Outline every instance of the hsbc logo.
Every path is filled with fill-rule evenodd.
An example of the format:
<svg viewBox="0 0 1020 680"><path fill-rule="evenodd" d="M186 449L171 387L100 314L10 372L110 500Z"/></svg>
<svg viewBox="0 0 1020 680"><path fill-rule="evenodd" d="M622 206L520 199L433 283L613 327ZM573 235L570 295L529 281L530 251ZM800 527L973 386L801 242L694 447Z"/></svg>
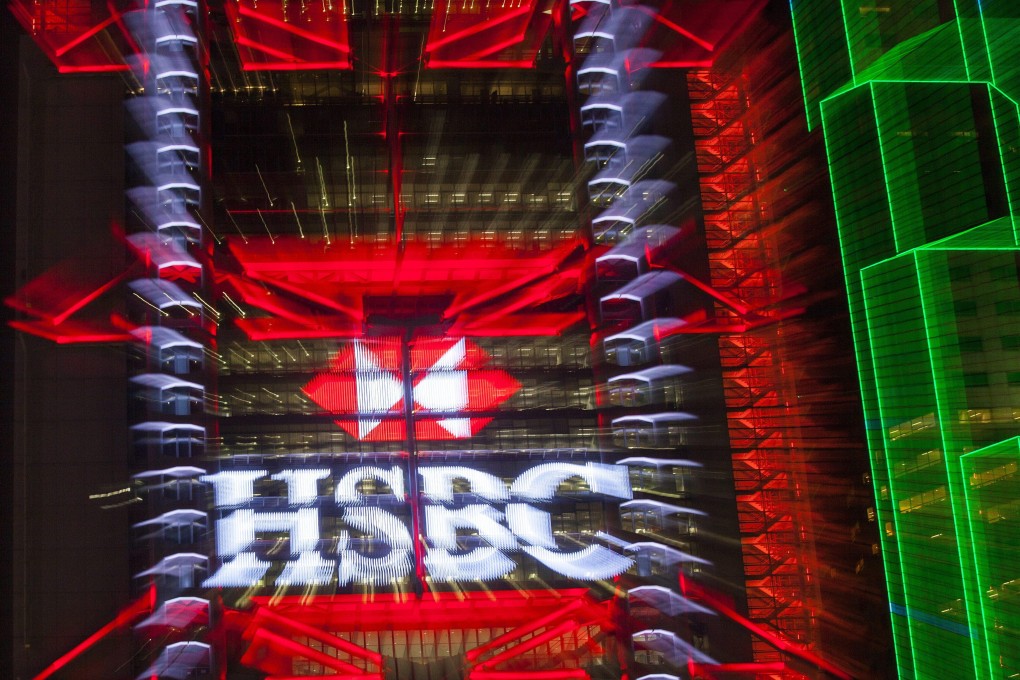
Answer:
<svg viewBox="0 0 1020 680"><path fill-rule="evenodd" d="M331 360L330 371L318 374L302 390L311 400L331 413L340 416L335 422L355 438L366 441L393 441L406 439L405 376L410 375L411 411L414 419L416 440L469 439L493 419L474 414L489 413L520 390L520 384L504 370L483 368L490 357L479 347L464 337L416 340L409 346L409 365L405 367L403 347L397 340L355 341Z"/></svg>
<svg viewBox="0 0 1020 680"><path fill-rule="evenodd" d="M485 581L501 579L516 568L523 554L559 575L578 580L609 579L632 567L633 559L590 540L587 544L555 535L552 514L542 506L555 500L564 482L579 477L591 495L614 500L633 498L627 467L595 463L550 462L527 468L511 480L468 466L424 465L416 470L418 493L412 504L404 467L364 465L341 472L326 468L226 470L200 478L212 486L216 511L216 552L222 566L203 583L207 587L247 587L274 577L276 585L347 585L353 582L385 584L411 575L419 554L427 575L438 581ZM286 484L287 493L267 509L255 489L256 482L267 477ZM409 514L418 514L419 534L415 536ZM282 571L270 578L272 563L282 563ZM324 515L337 516L342 523L322 522ZM270 547L258 545L265 536L273 536ZM338 532L323 536L323 527L337 527ZM329 494L320 494L320 484L328 482ZM368 495L363 484L369 480L374 491ZM282 545L289 546L289 555L279 550ZM278 543L282 533L287 543Z"/></svg>

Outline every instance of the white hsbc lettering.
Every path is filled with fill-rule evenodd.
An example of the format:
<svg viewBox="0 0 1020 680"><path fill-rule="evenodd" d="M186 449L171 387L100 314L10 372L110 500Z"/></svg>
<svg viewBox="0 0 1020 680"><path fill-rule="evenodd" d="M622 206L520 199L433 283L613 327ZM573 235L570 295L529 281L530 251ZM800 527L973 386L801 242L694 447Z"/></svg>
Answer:
<svg viewBox="0 0 1020 680"><path fill-rule="evenodd" d="M290 551L276 585L326 585L336 580L341 586L354 582L384 584L407 576L414 570L414 542L408 522L395 511L406 510L408 501L402 467L360 466L335 477L331 500L318 495L318 483L334 475L328 468L285 469L272 474L264 470L228 470L200 478L212 486L215 507L223 513L216 523L216 552L222 566L203 583L208 587L248 587L265 578L272 565L254 550L258 533L285 534ZM629 569L633 560L600 545L564 548L552 532L552 515L534 504L552 501L563 482L579 476L593 494L619 499L633 498L626 467L594 463L556 463L546 463L527 469L509 484L490 473L463 466L423 466L418 469L425 568L433 580L498 580L518 565L511 555L525 553L560 575L581 580L609 579ZM258 508L254 483L266 477L286 483L287 509L269 511ZM346 528L334 536L321 536L322 503L334 503ZM455 488L466 481L474 502L455 507ZM389 492L364 494L366 485ZM369 541L352 538L351 531L372 537ZM471 538L466 550L457 531Z"/></svg>

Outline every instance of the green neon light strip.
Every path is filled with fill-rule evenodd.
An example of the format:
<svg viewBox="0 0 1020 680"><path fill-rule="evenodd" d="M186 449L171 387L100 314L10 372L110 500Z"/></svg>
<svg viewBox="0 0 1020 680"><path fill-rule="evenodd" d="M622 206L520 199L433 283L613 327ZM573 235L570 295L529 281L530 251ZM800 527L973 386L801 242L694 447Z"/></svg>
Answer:
<svg viewBox="0 0 1020 680"><path fill-rule="evenodd" d="M823 128L846 278L879 519L894 535L880 532L893 616L894 639L901 676L914 680L953 677L995 678L1020 677L1020 471L990 486L972 486L972 475L986 466L994 440L1017 431L1013 418L988 428L971 422L967 413L1020 412L1020 355L1006 357L1008 337L1020 352L1020 283L1017 279L1020 189L1020 69L1003 70L1020 62L1020 3L967 3L968 18L959 17L963 0L953 0L957 19L942 23L936 2L861 3L793 0L795 38L808 118L817 117ZM952 262L958 271L974 265L980 283L954 282ZM996 502L1016 508L993 522L986 513ZM1005 282L986 283L996 269L1008 272ZM1008 439L1009 456L1018 461L1018 440ZM827 40L839 26L844 30L843 40ZM842 84L825 79L845 72ZM910 422L906 436L897 423Z"/></svg>
<svg viewBox="0 0 1020 680"><path fill-rule="evenodd" d="M968 563L968 536L962 536L957 510L960 498L964 492L960 487L960 467L956 452L964 449L960 442L952 441L953 426L941 427L942 423L952 423L953 416L943 402L951 387L946 379L949 375L932 336L946 331L949 326L940 324L937 312L931 309L932 301L928 296L937 290L927 267L928 262L923 262L926 254L914 251L915 268L926 341L928 345L928 352L932 383L935 387L934 391L937 418L940 423L943 457L946 463L946 485L952 510L951 515L953 533L956 538L957 559L961 569L962 584L969 629L973 631L979 626L979 622L975 622L973 609L976 602L973 579L967 577L964 566ZM976 672L984 669L976 661L981 658L980 642L972 632L969 638ZM982 680L988 677L985 673L975 672L975 678Z"/></svg>
<svg viewBox="0 0 1020 680"><path fill-rule="evenodd" d="M989 585L980 600L986 644L986 658L990 677L999 678L1009 675L1008 669L1020 667L1020 632L1016 625L1020 616L1020 604L1008 587L1020 568L1020 545L1016 540L1020 522L1008 518L994 521L989 516L995 509L1017 498L1017 471L1020 467L1020 438L1014 438L967 454L961 458L961 475L966 499L961 514L967 520L975 549L972 558L978 582ZM1003 474L1010 467L1013 474Z"/></svg>
<svg viewBox="0 0 1020 680"><path fill-rule="evenodd" d="M891 601L905 603L906 597L900 575L905 571L896 536L900 533L897 514L893 511L891 498L881 499L881 487L888 487L891 474L883 462L886 458L874 452L883 450L883 430L880 419L881 405L876 406L879 396L869 378L869 370L873 372L865 319L861 318L861 308L867 305L868 297L863 290L864 284L857 269L844 266L844 273L852 311L856 310L851 319L858 369L858 377L867 422L879 422L878 430L869 426L866 432L869 444L877 515L880 526L880 543L882 547L882 559ZM851 146L830 121L834 114L829 110L842 102L834 99L821 101L820 112L828 163L831 171L842 156L844 144ZM894 647L897 651L897 659L903 676L912 676L914 667L913 651L910 646L909 619L903 625L894 618L891 628ZM841 257L845 264L849 259L853 233L848 226L843 207L847 204L838 197L838 189L834 186L837 230ZM888 522L892 525L894 536L887 536L884 528ZM851 97L854 93L847 93L843 97Z"/></svg>
<svg viewBox="0 0 1020 680"><path fill-rule="evenodd" d="M899 538L902 534L898 514L895 509L892 487L893 472L889 467L889 460L887 456L876 456L872 454L871 461L875 489L876 509L880 524L880 539L888 591L893 602L892 593L899 592L905 609L909 606L903 576L906 572L902 551L899 544ZM905 639L901 636L895 623L891 628L898 661L902 674L912 674L915 666L913 648L909 641L913 637L911 617L905 615L908 633ZM877 420L881 426L882 449L885 448L885 428L882 424L881 415L884 411L880 391L875 388L874 393L877 406ZM868 293L866 283L861 279L861 293L859 302L863 307L866 328L866 320L870 315L868 303L872 297ZM860 348L862 343L854 343L858 348L858 367L862 365L862 354L867 353L867 358L870 363L871 356L867 349L871 347L870 330L868 330L867 348ZM881 487L879 479L883 481L889 496L889 510L887 511L881 497ZM895 554L898 565L899 578L895 579L889 562L891 553ZM862 386L862 396L871 385L865 386L866 378L865 374L859 370L859 380ZM890 520L893 526L893 536L889 537L884 528ZM884 474L879 475L879 461L884 461ZM871 441L869 435L869 449L876 450ZM851 300L852 317L854 305ZM865 403L866 414L869 409Z"/></svg>

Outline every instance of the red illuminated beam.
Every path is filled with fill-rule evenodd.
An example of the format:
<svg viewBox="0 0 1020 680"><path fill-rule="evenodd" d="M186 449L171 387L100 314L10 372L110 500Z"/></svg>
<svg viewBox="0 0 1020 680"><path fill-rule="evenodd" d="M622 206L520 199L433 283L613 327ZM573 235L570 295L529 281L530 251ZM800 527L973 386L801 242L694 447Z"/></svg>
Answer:
<svg viewBox="0 0 1020 680"><path fill-rule="evenodd" d="M267 676L265 680L373 680L382 680L382 675L378 673L367 674L363 673L357 673L355 674L306 675L300 676L295 676L291 675L285 676L277 675Z"/></svg>
<svg viewBox="0 0 1020 680"><path fill-rule="evenodd" d="M521 310L538 307L545 303L564 298L577 293L584 278L584 274L587 269L578 265L568 270L546 278L522 290L516 292L511 296L497 304L490 307L488 311L479 310L476 322L483 325L496 320L507 317Z"/></svg>
<svg viewBox="0 0 1020 680"><path fill-rule="evenodd" d="M265 672L274 674L290 672L294 659L303 658L319 664L332 671L365 680L383 680L383 674L378 672L367 673L355 665L263 628L259 628L251 635L251 642L241 660L242 664Z"/></svg>
<svg viewBox="0 0 1020 680"><path fill-rule="evenodd" d="M277 675L267 676L265 680L366 680L381 679L383 675L376 673L369 674L361 673L355 674L338 674L323 675L283 676Z"/></svg>
<svg viewBox="0 0 1020 680"><path fill-rule="evenodd" d="M450 60L430 59L428 65L432 69L450 69L454 68L477 69L526 69L534 67L534 60L495 60L491 61L481 60Z"/></svg>
<svg viewBox="0 0 1020 680"><path fill-rule="evenodd" d="M244 332L251 341L296 340L334 338L338 339L363 337L365 330L361 324L352 322L348 319L335 317L327 318L319 317L315 326L311 327L304 323L298 323L284 319L265 317L245 318L235 319L235 325Z"/></svg>
<svg viewBox="0 0 1020 680"><path fill-rule="evenodd" d="M663 50L663 58L649 65L654 68L710 68L730 42L743 31L766 3L762 0L714 0L707 2L696 0L680 0L676 2L667 3L653 15L654 26L649 36L649 46ZM655 10L641 9L649 14Z"/></svg>
<svg viewBox="0 0 1020 680"><path fill-rule="evenodd" d="M742 676L749 674L768 674L783 673L789 669L784 662L741 663L721 664L714 665L691 663L687 667L694 677L713 677L719 674L738 674Z"/></svg>
<svg viewBox="0 0 1020 680"><path fill-rule="evenodd" d="M363 317L363 311L361 307L361 299L343 292L343 287L338 284L331 285L324 283L317 286L310 282L306 284L301 284L253 273L252 278L266 283L297 297L302 297L311 302L349 317L347 321L354 322L361 321ZM305 319L306 324L312 319Z"/></svg>
<svg viewBox="0 0 1020 680"><path fill-rule="evenodd" d="M505 244L473 241L458 246L436 247L420 240L407 239L402 250L369 241L357 241L349 246L324 251L320 244L286 236L272 240L251 238L246 243L231 239L229 247L246 278L259 284L245 287L249 296L245 301L282 318L270 320L240 319L236 322L254 340L351 336L372 311L364 306L365 298L413 298L424 296L450 300L440 312L443 321L453 325L447 334L487 336L557 335L586 317L578 302L574 310L551 313L533 313L549 301L571 294L584 286L583 272L587 270L580 242L573 241L544 252L532 252ZM293 300L309 304L307 317L295 308L274 311L265 305L278 303L266 297L263 286L284 292ZM220 280L236 285L231 274L222 274ZM476 310L484 305L492 306L487 314ZM497 297L509 297L497 307Z"/></svg>
<svg viewBox="0 0 1020 680"><path fill-rule="evenodd" d="M667 27L679 35L690 40L710 53L715 49L715 45L711 42L703 39L698 36L677 23L662 15L661 13L656 12L652 15L654 20ZM647 13L653 11L643 7L637 6L643 11Z"/></svg>
<svg viewBox="0 0 1020 680"><path fill-rule="evenodd" d="M588 605L587 601L583 599L577 599L543 617L539 618L532 622L513 629L492 639L480 646L466 652L467 659L473 662L477 662L483 656L495 650L505 646L520 638L534 633L544 627L548 626L577 611Z"/></svg>
<svg viewBox="0 0 1020 680"><path fill-rule="evenodd" d="M723 598L716 595L700 585L688 580L681 573L680 578L681 592L692 599L702 601L718 612L764 640L777 649L800 659L823 671L829 675L840 680L853 680L853 676L809 650L800 647L783 639L770 630L751 621L734 610Z"/></svg>
<svg viewBox="0 0 1020 680"><path fill-rule="evenodd" d="M444 319L450 319L463 312L495 299L510 292L537 281L560 269L577 251L581 245L577 240L558 247L536 258L538 266L532 267L529 271L522 268L520 274L508 277L505 283L495 285L491 282L484 286L461 287L455 299L444 313ZM576 272L577 266L570 270Z"/></svg>
<svg viewBox="0 0 1020 680"><path fill-rule="evenodd" d="M274 628L281 629L286 633L307 637L339 650L354 657L360 658L377 667L382 667L383 659L381 654L357 645L349 641L304 623L287 618L264 607L260 607L253 616L244 636L251 637L259 628Z"/></svg>
<svg viewBox="0 0 1020 680"><path fill-rule="evenodd" d="M571 618L544 632L533 636L527 640L507 649L488 660L479 664L479 670L492 671L492 667L512 658L528 652L552 640L562 636L579 627L579 622Z"/></svg>
<svg viewBox="0 0 1020 680"><path fill-rule="evenodd" d="M104 18L96 17L97 8L90 2L71 2L55 7L55 3L26 0L15 0L7 4L12 14L54 64L60 73L94 73L127 71L128 67L117 48L110 49L110 42L116 42L121 37L118 32L108 30L113 23L119 22L120 14L113 11ZM46 19L59 21L62 30L53 30ZM80 22L84 16L84 23L76 23L76 19ZM98 18L97 23L90 23Z"/></svg>
<svg viewBox="0 0 1020 680"><path fill-rule="evenodd" d="M313 62L306 61L300 62L296 61L290 53L262 44L243 36L239 36L234 40L240 46L259 51L280 60L279 62L262 62L248 61L244 63L243 69L247 71L280 70L343 69L350 65L346 60Z"/></svg>
<svg viewBox="0 0 1020 680"><path fill-rule="evenodd" d="M316 311L308 306L292 300L283 295L273 292L268 286L233 275L226 275L224 280L237 294L243 302L263 310L275 316L308 328L315 328L318 324Z"/></svg>
<svg viewBox="0 0 1020 680"><path fill-rule="evenodd" d="M547 336L560 335L572 327L587 319L587 315L582 310L573 312L551 313L517 314L485 319L465 314L460 315L448 332L454 334L481 337L510 337Z"/></svg>
<svg viewBox="0 0 1020 680"><path fill-rule="evenodd" d="M153 585L143 596L120 611L115 618L72 649L57 659L39 674L33 680L44 680L60 670L102 639L109 634L128 625L142 615L152 612L155 604L156 591Z"/></svg>
<svg viewBox="0 0 1020 680"><path fill-rule="evenodd" d="M595 603L586 589L428 592L421 600L405 594L350 595L254 597L255 614L246 614L228 609L223 614L224 626L238 634L236 639L252 641L242 656L242 663L265 673L276 680L313 680L306 676L294 676L294 660L304 659L324 664L326 674L314 678L381 680L382 674L369 656L375 653L344 641L352 647L341 651L334 641L347 632L365 633L400 630L442 630L513 627L513 631L483 645L486 655L496 651L506 654L504 661L526 653L525 645L535 639L534 633L565 634L556 626L597 625L604 629L612 627L608 603ZM560 668L497 670L476 667L465 672L467 680L590 680L587 672L579 668ZM315 650L290 638L306 634L334 649ZM350 660L344 670L333 653L348 652ZM258 619L259 609L270 609L276 616ZM598 646L582 645L585 649L603 651ZM469 649L468 654L478 660L480 655Z"/></svg>
<svg viewBox="0 0 1020 680"><path fill-rule="evenodd" d="M68 321L58 325L53 325L39 321L13 321L8 324L13 328L54 342L61 345L78 344L93 344L131 342L134 338L130 333L116 327L86 322Z"/></svg>
<svg viewBox="0 0 1020 680"><path fill-rule="evenodd" d="M478 15L470 15L465 28L445 34L442 38L430 39L425 48L426 52L430 53L448 44L459 41L479 33L501 27L505 23L526 15L530 15L536 1L532 0L528 5L507 11L495 18L486 19ZM449 11L449 6L444 6L441 12L437 12L434 16L445 16ZM460 18L455 15L454 21ZM524 36L515 36L519 38Z"/></svg>
<svg viewBox="0 0 1020 680"><path fill-rule="evenodd" d="M347 22L342 3L335 6L305 6L298 3L288 3L284 0L226 0L224 5L244 71L280 70L347 69L351 67Z"/></svg>
<svg viewBox="0 0 1020 680"><path fill-rule="evenodd" d="M319 242L281 235L272 241L267 238L249 238L247 242L229 240L230 251L249 277L274 282L282 281L313 289L325 283L341 284L339 292L356 288L360 294L379 295L427 295L457 293L471 298L494 287L512 283L511 289L555 270L576 247L576 241L549 251L537 253L499 242L491 243L476 239L461 245L437 247L425 241L408 238L401 249L365 240L357 240L349 246L325 250ZM334 289L324 289L323 294L333 295Z"/></svg>
<svg viewBox="0 0 1020 680"><path fill-rule="evenodd" d="M479 13L461 12L458 0L441 0L432 13L432 22L425 47L426 65L431 68L533 68L541 44L550 27L554 10L552 0L528 0L511 7L494 3L485 5Z"/></svg>
<svg viewBox="0 0 1020 680"><path fill-rule="evenodd" d="M58 325L124 280L137 269L135 263L112 275L95 266L95 262L84 256L78 256L59 263L27 283L14 294L4 300L6 305L18 311L47 321L53 325Z"/></svg>
<svg viewBox="0 0 1020 680"><path fill-rule="evenodd" d="M590 680L590 676L584 669L564 669L562 670L532 671L503 671L475 670L470 673L467 680Z"/></svg>
<svg viewBox="0 0 1020 680"><path fill-rule="evenodd" d="M556 590L429 591L420 601L407 593L366 595L350 594L316 596L309 601L300 595L273 596L253 596L251 601L258 607L268 607L290 619L329 629L333 633L391 630L442 630L446 629L526 626L542 617L565 608L574 600L581 599L595 605L587 589L572 588Z"/></svg>
<svg viewBox="0 0 1020 680"><path fill-rule="evenodd" d="M55 49L54 52L57 57L62 57L69 51L89 39L95 36L109 26L118 21L120 14L114 14L106 19L67 43ZM109 66L119 66L110 64Z"/></svg>
<svg viewBox="0 0 1020 680"><path fill-rule="evenodd" d="M311 42L317 43L344 53L350 53L350 48L347 44L330 38L324 37L311 31L305 30L289 23L272 17L263 10L257 10L238 3L238 12L240 16L253 19L303 38Z"/></svg>

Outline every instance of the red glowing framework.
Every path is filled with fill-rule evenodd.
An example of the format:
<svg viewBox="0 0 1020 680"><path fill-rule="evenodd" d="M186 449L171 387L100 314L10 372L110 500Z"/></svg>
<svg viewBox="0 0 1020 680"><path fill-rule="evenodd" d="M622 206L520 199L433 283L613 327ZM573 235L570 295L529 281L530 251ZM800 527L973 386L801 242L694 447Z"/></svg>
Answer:
<svg viewBox="0 0 1020 680"><path fill-rule="evenodd" d="M780 639L803 642L810 638L813 595L804 521L805 513L798 507L797 486L803 471L797 467L795 416L787 406L790 400L781 378L784 366L777 339L769 332L757 332L754 326L718 335L732 456L750 624L779 632ZM770 220L765 189L759 184L752 151L755 135L747 120L746 76L731 77L712 70L692 70L688 74L712 288L747 301L771 301L782 288L781 273L771 263L777 260L764 230ZM764 663L779 662L780 649L760 638L754 641L755 660ZM739 324L742 318L730 307L716 304L716 314L723 324Z"/></svg>
<svg viewBox="0 0 1020 680"><path fill-rule="evenodd" d="M588 680L589 674L581 666L608 652L607 643L619 614L616 601L595 602L586 589L529 591L477 591L428 593L419 599L409 596L377 596L369 603L360 595L317 596L310 605L298 596L253 597L254 609L247 612L231 611L225 623L229 635L239 634L246 648L241 663L267 673L294 678L292 664L318 664L328 673L338 673L339 677L382 678L384 655L351 642L343 636L356 631L446 631L488 629L510 630L456 653L467 678L475 680L525 679L542 680ZM539 648L558 651L557 669L540 667L528 653ZM307 640L323 651L296 640Z"/></svg>
<svg viewBox="0 0 1020 680"><path fill-rule="evenodd" d="M349 9L346 0L328 0L320 4L271 0L223 0L222 7L244 71L350 69L356 57L349 40ZM432 69L469 68L533 68L543 44L553 26L563 24L564 1L540 0L512 3L468 3L440 0L433 9L429 35L423 51L425 64ZM8 6L19 22L55 64L61 73L92 73L128 71L124 56L135 52L122 20L129 6L109 0L103 6L86 0L11 0ZM667 3L653 12L654 27L648 43L663 55L652 66L664 68L710 67L718 54L765 3L761 0L687 0ZM580 3L571 3L569 11L576 22L589 11ZM198 1L181 1L181 7L199 8Z"/></svg>
<svg viewBox="0 0 1020 680"><path fill-rule="evenodd" d="M237 293L242 302L262 310L266 315L237 319L238 324L252 340L360 336L373 309L364 305L365 295L352 297L349 304L336 292L352 283L335 272L325 274L315 267L303 268L301 257L287 261L291 271L268 273L250 256L257 248L270 245L264 240L253 240L251 250L232 243L232 255L241 266L226 265L216 268L218 289ZM553 266L554 275L526 274L500 282L495 291L479 284L465 297L452 299L440 316L451 323L453 332L480 335L502 335L514 332L524 335L557 334L586 319L580 305L570 313L536 311L544 303L578 293L577 283L587 275L590 255L571 253ZM246 69L348 68L351 54L346 45L346 23L342 37L337 24L305 36L279 24L289 23L269 10L265 16L240 2L227 5L238 26L232 26ZM16 328L61 342L117 342L131 339L122 320L75 317L91 303L124 280L130 270L84 285L67 283L39 287L66 294L65 299L41 306L18 306L31 296L26 288L9 303L35 319L15 322ZM119 23L120 15L110 6L110 15L96 23L74 22L69 11L65 29L56 29L51 15L39 14L26 3L16 0L11 9L63 72L125 70L103 45L105 34ZM768 485L776 481L774 467L763 453L774 434L770 433L760 412L766 401L741 410L739 400L732 399L731 431L748 430L747 442L758 442L735 466L748 494L744 496L745 517L765 515L767 527L779 532L787 517L774 503L765 504ZM527 59L497 61L494 53L479 52L472 37L485 34L465 20L459 37L443 42L445 37L438 34L429 51L431 67L531 66ZM768 349L759 347L754 338L730 333L719 340L736 354L727 365L728 379L756 394L768 389L755 382L754 362L768 361ZM666 15L655 21L679 35L688 35L695 47L682 55L666 54L656 66L707 66L720 40L705 39L687 26L671 25ZM766 556L768 577L754 586L771 601L779 591L769 585L793 565L777 553ZM749 568L760 563L763 540L745 542ZM723 248L716 253L717 264L727 266L741 260L732 249ZM770 609L796 616L801 603L789 599ZM760 278L751 278L737 292L751 294L768 284ZM432 267L434 258L411 256L409 269ZM367 285L365 290L383 292L399 275ZM477 668L471 678L499 678L502 671ZM713 277L711 284L721 291L735 291L726 278ZM713 182L732 180L739 172L704 181L706 193L715 190ZM702 152L725 140L717 137L699 139ZM733 230L724 220L710 221L710 229ZM267 649L301 654L286 645L278 648L263 639ZM738 264L734 271L757 277L760 273ZM500 22L516 29L524 14ZM583 675L548 675L511 675L515 677L587 677ZM449 294L454 277L435 294ZM528 27L518 33L522 42L533 22L530 14ZM307 52L301 54L300 39L308 39ZM395 270L408 264L395 255ZM757 520L745 519L744 528L757 526ZM428 294L405 287L408 296ZM53 7L53 3L42 2L34 7ZM361 669L356 677L373 677ZM699 332L716 332L720 329L701 328ZM401 252L389 245L389 253ZM738 331L739 321L729 328Z"/></svg>
<svg viewBox="0 0 1020 680"><path fill-rule="evenodd" d="M243 69L247 71L277 71L351 68L351 49L349 45L346 0L329 0L321 4L310 5L282 0L225 0L224 6Z"/></svg>
<svg viewBox="0 0 1020 680"><path fill-rule="evenodd" d="M528 68L533 67L541 45L551 27L554 11L554 0L527 0L523 2L500 3L478 2L465 3L457 0L439 0L433 11L428 38L425 46L426 62L430 68Z"/></svg>
<svg viewBox="0 0 1020 680"><path fill-rule="evenodd" d="M123 10L111 2L97 8L87 0L70 0L64 3L57 0L12 0L8 7L23 27L52 61L61 73L92 73L126 71L128 67L124 60L126 39L126 32L121 29Z"/></svg>

